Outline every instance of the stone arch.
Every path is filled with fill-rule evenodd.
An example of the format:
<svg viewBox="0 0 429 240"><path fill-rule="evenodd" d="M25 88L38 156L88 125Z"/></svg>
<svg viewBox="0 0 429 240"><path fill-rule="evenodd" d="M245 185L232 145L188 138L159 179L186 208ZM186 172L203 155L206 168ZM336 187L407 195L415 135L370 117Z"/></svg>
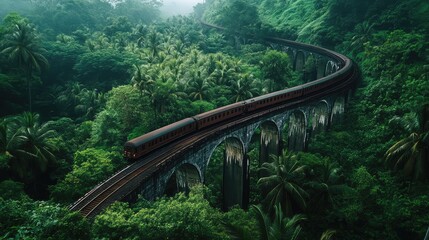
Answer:
<svg viewBox="0 0 429 240"><path fill-rule="evenodd" d="M287 123L288 142L287 145L288 149L292 151L301 151L305 150L306 146L307 132L306 133L307 122L306 113L300 110L296 110L291 113L291 114Z"/></svg>
<svg viewBox="0 0 429 240"><path fill-rule="evenodd" d="M199 168L195 165L190 163L185 163L176 168L175 170L170 176L167 181L165 189L164 194L168 196L173 196L179 192L189 192L190 188L200 183L202 178L201 172Z"/></svg>
<svg viewBox="0 0 429 240"><path fill-rule="evenodd" d="M297 71L302 71L304 67L305 63L305 55L303 51L297 51L295 58L294 65L294 70Z"/></svg>
<svg viewBox="0 0 429 240"><path fill-rule="evenodd" d="M343 121L343 117L345 110L345 98L344 96L340 96L336 98L333 105L331 113L330 120L331 125L333 125L341 123Z"/></svg>
<svg viewBox="0 0 429 240"><path fill-rule="evenodd" d="M245 145L243 141L243 140L236 136L226 136L218 140L216 144L209 150L210 152L206 161L206 166L210 165L210 161L213 155L213 154L218 147L224 143L229 139L234 139L240 142L241 147L242 145L243 150L245 149Z"/></svg>
<svg viewBox="0 0 429 240"><path fill-rule="evenodd" d="M336 72L338 70L338 66L335 62L331 61L329 61L326 63L325 72L325 76L329 75Z"/></svg>
<svg viewBox="0 0 429 240"><path fill-rule="evenodd" d="M209 184L214 184L221 189L218 190L222 195L217 197L219 202L221 201L222 208L226 210L235 205L243 207L247 204L247 200L245 200L245 192L248 174L248 161L246 155L244 143L240 138L232 136L221 138L212 150L207 161L206 174L205 180L210 181L217 181ZM211 161L212 157L222 158L221 156L215 154L220 154L214 150L222 146L223 149L223 159L214 159L216 160L220 160L220 162ZM222 173L221 177L217 176ZM222 182L219 182L220 178Z"/></svg>
<svg viewBox="0 0 429 240"><path fill-rule="evenodd" d="M326 67L327 63L326 60L319 58L317 62L317 79L322 78L327 75L325 75Z"/></svg>
<svg viewBox="0 0 429 240"><path fill-rule="evenodd" d="M309 53L305 60L305 62L303 70L303 78L304 82L307 82L312 81L317 79L317 60L315 55L311 53Z"/></svg>
<svg viewBox="0 0 429 240"><path fill-rule="evenodd" d="M329 111L329 105L327 101L323 100L319 102L311 109L311 112L309 121L311 124L311 130L312 136L313 136L325 130L329 125L330 116Z"/></svg>
<svg viewBox="0 0 429 240"><path fill-rule="evenodd" d="M285 52L286 52L289 57L290 61L292 65L293 66L294 66L295 60L295 54L292 48L287 48Z"/></svg>

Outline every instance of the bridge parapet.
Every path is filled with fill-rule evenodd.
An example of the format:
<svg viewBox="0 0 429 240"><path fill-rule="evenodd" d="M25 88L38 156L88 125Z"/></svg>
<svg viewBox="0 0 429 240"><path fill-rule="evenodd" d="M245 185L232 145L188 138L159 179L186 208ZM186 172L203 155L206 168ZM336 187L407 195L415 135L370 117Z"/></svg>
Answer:
<svg viewBox="0 0 429 240"><path fill-rule="evenodd" d="M295 69L303 69L311 57L315 63L314 70L318 79L295 88L294 93L299 93L289 102L282 102L276 105L265 106L250 116L244 115L212 127L218 132L211 129L204 129L186 138L199 139L189 146L181 145L182 139L169 146L178 152L163 155L159 152L165 151L167 147L161 147L158 151L154 151L147 158L154 156L163 156L158 159L154 158L147 162L139 161L130 165L129 170L122 171L101 184L94 190L90 192L80 201L72 206L72 210L79 210L86 216L94 216L114 201L126 198L131 199L141 193L146 199L154 199L166 193L167 187L167 182L174 180L177 188L183 189L198 180L205 182L205 173L211 157L216 147L227 139L235 139L242 144L242 154L232 154L233 158L225 152L226 158L235 159L229 163L239 163L233 172L244 171L239 177L242 181L235 180L233 176L229 181L236 182L241 185L233 189L243 189L240 197L225 201L228 208L231 204L238 203L242 206L246 206L246 184L248 184L249 168L249 160L246 156L249 151L251 140L256 130L263 122L272 121L278 129L282 129L287 125L288 144L283 144L294 150L302 150L307 147L310 136L318 129L325 129L331 125L341 121L352 88L357 78L357 70L351 60L344 56L329 50L310 45L277 38L264 38L265 41L283 46L294 55L293 64ZM200 139L199 137L211 130L209 134ZM263 98L272 100L268 93ZM279 138L277 142L281 143L281 130ZM234 149L229 149L229 153L235 153Z"/></svg>

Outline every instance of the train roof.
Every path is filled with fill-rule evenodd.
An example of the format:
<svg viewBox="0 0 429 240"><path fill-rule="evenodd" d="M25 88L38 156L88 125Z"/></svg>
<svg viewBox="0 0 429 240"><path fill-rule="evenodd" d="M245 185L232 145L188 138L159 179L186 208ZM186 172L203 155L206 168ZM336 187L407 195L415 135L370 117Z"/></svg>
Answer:
<svg viewBox="0 0 429 240"><path fill-rule="evenodd" d="M192 118L186 118L184 119L179 121L165 126L161 128L155 130L138 137L130 140L126 142L124 146L127 147L137 147L161 136L181 128L190 124L194 123L196 121Z"/></svg>
<svg viewBox="0 0 429 240"><path fill-rule="evenodd" d="M242 102L239 102L231 104L215 109L214 109L210 111L199 114L193 117L197 120L201 120L200 119L204 118L217 114L221 112L227 111L231 109L234 109L238 107L243 106L245 105L245 101L240 101Z"/></svg>
<svg viewBox="0 0 429 240"><path fill-rule="evenodd" d="M289 92L290 92L302 89L302 87L300 86L296 86L294 87L285 89L270 93L258 96L248 100L246 100L246 102L257 101L268 98L272 97Z"/></svg>

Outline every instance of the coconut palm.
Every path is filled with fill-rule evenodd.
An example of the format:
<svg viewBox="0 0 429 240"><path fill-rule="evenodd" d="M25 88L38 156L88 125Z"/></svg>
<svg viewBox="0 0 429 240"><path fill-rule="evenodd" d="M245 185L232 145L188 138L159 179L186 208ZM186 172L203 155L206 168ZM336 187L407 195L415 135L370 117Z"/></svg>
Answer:
<svg viewBox="0 0 429 240"><path fill-rule="evenodd" d="M291 218L286 218L281 210L282 208L280 203L274 207L275 212L273 221L270 219L269 214L264 213L261 208L257 206L253 206L252 209L256 216L260 231L260 240L296 240L302 228L297 224L301 221L306 219L302 214L295 215Z"/></svg>
<svg viewBox="0 0 429 240"><path fill-rule="evenodd" d="M342 173L341 169L336 162L331 161L329 158L325 158L319 167L318 166L315 170L319 173L316 180L305 183L305 187L312 197L308 203L309 211L322 211L329 207L334 205L333 197L334 195L343 193L350 190L350 187L349 187L341 181L342 177Z"/></svg>
<svg viewBox="0 0 429 240"><path fill-rule="evenodd" d="M224 223L225 226L229 234L232 239L249 240L257 239L264 240L297 240L302 228L298 225L300 221L307 219L302 215L295 215L291 218L285 217L282 211L280 205L275 205L275 213L273 217L263 211L263 209L259 206L254 205L251 207L251 211L255 217L259 232L259 239L255 234L251 232L247 229L241 226L233 225L228 223Z"/></svg>
<svg viewBox="0 0 429 240"><path fill-rule="evenodd" d="M177 86L171 79L165 82L159 79L157 79L154 84L150 86L146 92L150 100L151 106L155 114L156 119L160 114L164 113L166 108L176 101L180 94L178 90Z"/></svg>
<svg viewBox="0 0 429 240"><path fill-rule="evenodd" d="M74 108L74 110L80 117L76 119L82 121L84 120L93 119L98 111L104 104L106 100L104 94L96 89L90 90L83 88L81 92L80 92L78 96L79 98L79 102Z"/></svg>
<svg viewBox="0 0 429 240"><path fill-rule="evenodd" d="M187 91L190 97L194 100L207 100L209 93L210 88L208 83L205 78L201 78L201 71L194 71L193 73L194 77L190 80L188 84Z"/></svg>
<svg viewBox="0 0 429 240"><path fill-rule="evenodd" d="M49 162L55 160L55 157L53 153L56 149L50 140L51 139L56 136L56 132L50 129L49 123L40 124L39 115L32 113L26 112L14 118L4 119L0 121L0 154L6 154L10 159L11 167L16 171L21 178L25 181L31 180L34 175L41 172L45 172Z"/></svg>
<svg viewBox="0 0 429 240"><path fill-rule="evenodd" d="M61 108L65 114L70 113L68 112L73 112L75 106L78 105L79 101L79 95L81 92L83 88L82 87L83 85L77 82L67 82L64 90L59 92L58 96L55 100L55 103L59 105L59 108Z"/></svg>
<svg viewBox="0 0 429 240"><path fill-rule="evenodd" d="M351 48L352 53L355 53L361 51L365 43L369 41L372 35L375 23L371 24L367 21L364 22L356 26L355 31L356 34L352 37L350 46Z"/></svg>
<svg viewBox="0 0 429 240"><path fill-rule="evenodd" d="M234 69L229 67L227 63L221 61L217 61L216 64L216 68L212 73L210 76L210 80L211 78L215 84L216 83L218 85L223 85L227 83L232 79L235 74L235 73Z"/></svg>
<svg viewBox="0 0 429 240"><path fill-rule="evenodd" d="M24 22L18 22L14 27L11 33L7 34L4 39L5 39L2 45L2 49L1 53L8 55L9 59L17 63L20 68L22 69L25 74L26 78L28 94L29 110L32 111L32 92L31 85L33 77L33 72L40 72L43 67L48 67L48 60L41 54L45 50L39 46L38 38L33 27L29 24Z"/></svg>
<svg viewBox="0 0 429 240"><path fill-rule="evenodd" d="M36 166L41 172L45 171L49 161L55 160L55 157L53 153L57 148L48 139L55 137L56 133L55 131L50 129L49 123L40 124L39 115L29 112L25 112L14 119L15 126L17 126L18 136L20 143L20 149L16 151L19 153L19 159L23 160L19 165L18 173L22 175L25 167L30 166Z"/></svg>
<svg viewBox="0 0 429 240"><path fill-rule="evenodd" d="M147 38L147 43L146 43L149 49L151 57L155 58L156 57L158 56L159 52L161 49L161 35L157 32L155 30L151 30L148 35Z"/></svg>
<svg viewBox="0 0 429 240"><path fill-rule="evenodd" d="M385 158L388 164L395 170L402 169L405 176L414 178L415 179L427 179L429 176L429 169L428 171L429 163L429 104L425 104L422 108L420 115L414 114L410 121L406 122L405 128L413 133L397 142L388 149L385 154Z"/></svg>
<svg viewBox="0 0 429 240"><path fill-rule="evenodd" d="M268 174L258 180L258 184L266 194L263 202L270 213L275 205L281 204L283 208L283 212L288 216L292 216L294 212L297 208L302 209L306 209L306 200L308 196L307 192L301 187L302 183L300 182L304 179L306 166L301 165L297 160L296 155L290 153L286 150L279 156L272 156L273 161L263 163L260 169L260 171Z"/></svg>
<svg viewBox="0 0 429 240"><path fill-rule="evenodd" d="M19 136L17 131L12 131L11 127L11 123L9 119L0 119L0 154L4 154L8 156L8 157L12 157L15 153L16 155L16 150L18 149L19 143Z"/></svg>
<svg viewBox="0 0 429 240"><path fill-rule="evenodd" d="M255 82L254 78L253 80L253 75L249 74L240 74L239 77L240 78L236 81L231 81L231 83L232 101L236 102L251 98L257 95L259 91L257 87L256 89Z"/></svg>
<svg viewBox="0 0 429 240"><path fill-rule="evenodd" d="M148 68L143 66L139 66L135 64L134 66L135 70L132 77L131 82L133 85L139 89L141 94L142 94L149 89L150 85L152 85L154 82L151 77L151 76L147 74L147 72Z"/></svg>
<svg viewBox="0 0 429 240"><path fill-rule="evenodd" d="M134 36L137 40L137 44L139 47L143 47L145 43L145 38L148 32L148 29L146 25L138 24L133 30L133 34Z"/></svg>

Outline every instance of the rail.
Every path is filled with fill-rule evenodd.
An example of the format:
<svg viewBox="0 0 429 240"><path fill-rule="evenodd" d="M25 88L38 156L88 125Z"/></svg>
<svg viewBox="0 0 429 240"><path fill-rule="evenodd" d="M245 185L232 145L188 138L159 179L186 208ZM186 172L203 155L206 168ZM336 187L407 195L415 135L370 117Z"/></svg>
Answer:
<svg viewBox="0 0 429 240"><path fill-rule="evenodd" d="M71 210L80 212L86 217L93 217L99 213L110 204L118 200L122 199L133 191L144 181L171 161L174 156L183 152L190 148L195 144L200 143L205 139L215 134L219 131L224 131L234 125L249 121L271 112L281 110L288 107L328 95L334 92L349 88L353 86L358 78L358 71L356 66L350 59L343 55L327 49L311 45L273 37L267 37L262 40L272 43L274 43L303 50L324 56L334 60L339 64L340 68L335 73L299 86L303 86L323 84L327 81L331 81L339 79L345 79L341 83L329 89L314 93L304 99L294 99L280 106L277 105L265 110L241 117L240 119L234 119L227 123L220 124L215 127L207 129L203 129L178 141L174 142L151 153L143 159L128 166L118 172L103 182L99 184L69 207ZM226 29L214 25L202 22L203 25L222 30Z"/></svg>

